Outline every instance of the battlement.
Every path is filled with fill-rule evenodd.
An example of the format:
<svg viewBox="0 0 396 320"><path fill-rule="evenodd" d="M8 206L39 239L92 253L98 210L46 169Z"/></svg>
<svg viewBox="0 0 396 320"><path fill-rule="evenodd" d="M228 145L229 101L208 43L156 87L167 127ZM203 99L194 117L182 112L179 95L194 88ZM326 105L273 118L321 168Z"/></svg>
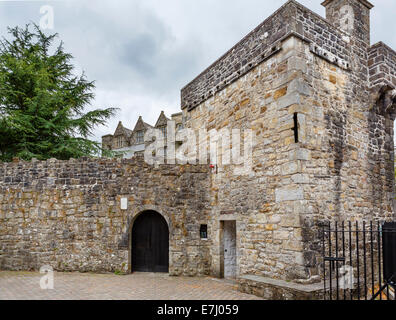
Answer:
<svg viewBox="0 0 396 320"><path fill-rule="evenodd" d="M382 42L378 42L372 46L369 51L369 58L368 62L369 70L369 79L371 88L375 87L379 87L388 86L392 88L396 88L396 52Z"/></svg>
<svg viewBox="0 0 396 320"><path fill-rule="evenodd" d="M295 36L311 44L311 52L347 70L351 68L348 58L350 54L350 35L342 30L337 28L327 20L294 0L290 0L251 32L221 57L181 90L181 108L191 110L247 73L261 63L282 50L281 43L290 36Z"/></svg>

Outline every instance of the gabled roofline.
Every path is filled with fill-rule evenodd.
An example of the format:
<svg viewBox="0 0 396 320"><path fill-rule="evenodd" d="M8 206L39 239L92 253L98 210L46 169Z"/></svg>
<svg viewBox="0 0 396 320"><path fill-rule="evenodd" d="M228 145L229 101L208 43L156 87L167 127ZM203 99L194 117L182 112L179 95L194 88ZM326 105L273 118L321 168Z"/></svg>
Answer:
<svg viewBox="0 0 396 320"><path fill-rule="evenodd" d="M130 136L128 133L129 131L132 135L133 130L131 130L123 126L125 125L122 124L122 120L121 122L120 120L115 131L114 132L113 136L118 136L123 135L127 138L131 137ZM115 135L117 134L116 133L119 128L121 128L122 132L122 134Z"/></svg>
<svg viewBox="0 0 396 320"><path fill-rule="evenodd" d="M165 111L161 111L160 116L158 118L154 127L157 127L158 124L160 119L161 119L162 115L163 116L168 120L171 120L167 117L166 116L164 112Z"/></svg>

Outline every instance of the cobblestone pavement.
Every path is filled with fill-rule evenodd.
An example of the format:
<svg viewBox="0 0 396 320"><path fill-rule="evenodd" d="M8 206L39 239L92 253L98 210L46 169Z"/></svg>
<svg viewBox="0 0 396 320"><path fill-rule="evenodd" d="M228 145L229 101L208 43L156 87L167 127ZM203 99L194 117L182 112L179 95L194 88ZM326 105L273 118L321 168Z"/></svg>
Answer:
<svg viewBox="0 0 396 320"><path fill-rule="evenodd" d="M77 273L54 273L54 290L44 290L40 288L40 280L43 274L32 272L16 272L0 271L0 300L14 299L31 300L113 300L179 300L246 300L259 299L258 297L238 292L236 285L228 281L207 277L203 278L177 277L171 277L166 274L142 273L136 273L128 275Z"/></svg>

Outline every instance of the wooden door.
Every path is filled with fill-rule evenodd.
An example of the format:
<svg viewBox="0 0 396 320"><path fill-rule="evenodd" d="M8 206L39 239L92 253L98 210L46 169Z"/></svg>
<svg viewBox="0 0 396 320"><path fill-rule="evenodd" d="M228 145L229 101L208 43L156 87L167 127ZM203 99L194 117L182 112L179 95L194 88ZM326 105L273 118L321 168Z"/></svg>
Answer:
<svg viewBox="0 0 396 320"><path fill-rule="evenodd" d="M236 221L224 221L223 239L224 245L224 278L236 278L237 270L237 263L236 240Z"/></svg>
<svg viewBox="0 0 396 320"><path fill-rule="evenodd" d="M149 211L141 214L134 223L132 230L132 271L149 272L168 272L169 262L169 232L167 222L159 213L153 211Z"/></svg>

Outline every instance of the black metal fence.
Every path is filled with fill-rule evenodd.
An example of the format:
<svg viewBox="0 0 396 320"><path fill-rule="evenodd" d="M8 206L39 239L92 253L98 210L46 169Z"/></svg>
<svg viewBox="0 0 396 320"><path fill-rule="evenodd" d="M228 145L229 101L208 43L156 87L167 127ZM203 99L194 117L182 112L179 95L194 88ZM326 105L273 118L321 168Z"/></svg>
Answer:
<svg viewBox="0 0 396 320"><path fill-rule="evenodd" d="M334 222L324 226L322 236L323 264L324 292L324 298L328 300L396 300L396 223L365 222L345 223Z"/></svg>

